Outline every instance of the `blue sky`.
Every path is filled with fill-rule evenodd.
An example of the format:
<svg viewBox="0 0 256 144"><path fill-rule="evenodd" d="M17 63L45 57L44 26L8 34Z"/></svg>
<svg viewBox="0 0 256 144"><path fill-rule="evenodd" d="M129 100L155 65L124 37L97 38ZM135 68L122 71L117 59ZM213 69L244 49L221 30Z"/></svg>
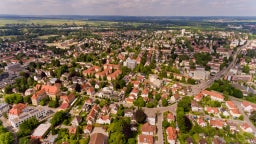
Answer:
<svg viewBox="0 0 256 144"><path fill-rule="evenodd" d="M0 14L8 14L31 15L116 15L139 16L256 16L256 0L2 0L0 3Z"/></svg>

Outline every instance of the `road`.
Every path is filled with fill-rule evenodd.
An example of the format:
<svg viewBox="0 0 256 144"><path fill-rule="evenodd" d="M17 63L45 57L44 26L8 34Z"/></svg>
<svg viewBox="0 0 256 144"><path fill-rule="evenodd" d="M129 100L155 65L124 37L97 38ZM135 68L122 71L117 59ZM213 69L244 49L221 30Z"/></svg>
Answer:
<svg viewBox="0 0 256 144"><path fill-rule="evenodd" d="M252 122L250 120L248 116L249 115L246 115L242 107L241 106L241 99L233 98L235 97L230 97L231 101L235 102L234 103L237 107L241 113L243 115L244 119L243 121L250 125L250 127L254 130L252 131L256 132L256 129Z"/></svg>
<svg viewBox="0 0 256 144"><path fill-rule="evenodd" d="M157 128L157 137L158 137L156 142L154 142L158 144L162 144L164 143L163 132L162 122L163 120L163 113L167 111L172 111L170 112L176 113L177 103L176 103L172 105L167 107L150 108L142 108L147 115L149 115L156 114L157 116L157 120L156 124Z"/></svg>
<svg viewBox="0 0 256 144"><path fill-rule="evenodd" d="M231 63L230 63L228 67L222 70L214 76L209 79L209 80L201 82L201 83L197 85L193 85L192 87L192 91L188 93L188 95L193 96L199 93L200 93L200 91L205 89L209 87L214 81L219 79L224 76L228 74L229 70L235 66L238 59L237 58L238 55L241 51L241 49L247 47L250 43L251 45L251 41L248 41L246 45L240 47L239 46L237 50L233 55L233 59Z"/></svg>

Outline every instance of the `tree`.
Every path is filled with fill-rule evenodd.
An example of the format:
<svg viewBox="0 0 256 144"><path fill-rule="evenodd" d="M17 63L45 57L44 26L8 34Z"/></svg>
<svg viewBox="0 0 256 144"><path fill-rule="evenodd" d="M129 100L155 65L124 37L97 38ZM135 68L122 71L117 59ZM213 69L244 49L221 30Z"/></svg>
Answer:
<svg viewBox="0 0 256 144"><path fill-rule="evenodd" d="M7 85L6 87L5 85L4 92L7 94L11 94L12 92L12 86L11 85Z"/></svg>
<svg viewBox="0 0 256 144"><path fill-rule="evenodd" d="M251 117L249 117L251 121L252 121L255 126L256 126L256 111L253 111L250 116Z"/></svg>
<svg viewBox="0 0 256 144"><path fill-rule="evenodd" d="M170 126L170 123L165 119L164 121L163 119L162 125L165 129L166 128Z"/></svg>
<svg viewBox="0 0 256 144"><path fill-rule="evenodd" d="M14 137L12 133L8 132L4 133L1 133L0 136L0 144L13 144L14 142Z"/></svg>
<svg viewBox="0 0 256 144"><path fill-rule="evenodd" d="M20 124L18 134L20 136L25 136L30 134L39 124L39 121L35 118L33 117L29 119Z"/></svg>
<svg viewBox="0 0 256 144"><path fill-rule="evenodd" d="M132 103L136 106L141 107L145 107L146 103L142 97L139 97Z"/></svg>
<svg viewBox="0 0 256 144"><path fill-rule="evenodd" d="M49 101L49 102L48 106L52 108L57 108L59 105L58 99L54 100Z"/></svg>
<svg viewBox="0 0 256 144"><path fill-rule="evenodd" d="M63 123L63 120L67 117L67 113L63 111L59 111L55 113L50 122L52 122L50 123L54 126L59 125L62 121Z"/></svg>
<svg viewBox="0 0 256 144"><path fill-rule="evenodd" d="M168 107L168 103L167 99L162 99L162 106L166 107L167 105Z"/></svg>
<svg viewBox="0 0 256 144"><path fill-rule="evenodd" d="M136 144L136 142L135 138L131 138L127 140L129 141L126 143L131 144Z"/></svg>
<svg viewBox="0 0 256 144"><path fill-rule="evenodd" d="M9 104L13 104L22 103L23 102L23 98L20 94L16 93L12 94L9 94L4 96L4 98L5 102Z"/></svg>
<svg viewBox="0 0 256 144"><path fill-rule="evenodd" d="M184 112L189 112L191 108L191 101L190 97L186 97L188 96L184 97L178 102L178 107L182 107L184 110Z"/></svg>
<svg viewBox="0 0 256 144"><path fill-rule="evenodd" d="M247 74L249 74L250 70L250 69L249 65L245 65L243 68L243 72Z"/></svg>
<svg viewBox="0 0 256 144"><path fill-rule="evenodd" d="M75 87L75 91L80 92L81 92L81 85L80 84L76 84Z"/></svg>
<svg viewBox="0 0 256 144"><path fill-rule="evenodd" d="M142 109L139 109L134 113L135 119L138 123L144 123L147 117L147 116Z"/></svg>

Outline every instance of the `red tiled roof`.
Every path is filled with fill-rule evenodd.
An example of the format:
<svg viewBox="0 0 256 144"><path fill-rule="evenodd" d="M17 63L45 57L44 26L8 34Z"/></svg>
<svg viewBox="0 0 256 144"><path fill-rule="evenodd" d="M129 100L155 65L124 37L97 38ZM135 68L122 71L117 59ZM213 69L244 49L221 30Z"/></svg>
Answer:
<svg viewBox="0 0 256 144"><path fill-rule="evenodd" d="M221 99L224 99L224 96L223 95L216 92L205 90L204 89L201 93L205 95L207 95Z"/></svg>
<svg viewBox="0 0 256 144"><path fill-rule="evenodd" d="M23 109L24 109L28 106L26 104L21 103L13 105L12 109L10 109L9 114L16 115L20 115L22 113Z"/></svg>
<svg viewBox="0 0 256 144"><path fill-rule="evenodd" d="M154 138L152 137L154 136L141 134L138 136L139 138L138 137L139 143L154 144Z"/></svg>
<svg viewBox="0 0 256 144"><path fill-rule="evenodd" d="M231 109L236 109L236 105L231 101L226 101L226 105Z"/></svg>
<svg viewBox="0 0 256 144"><path fill-rule="evenodd" d="M177 136L176 131L176 129L172 127L168 127L166 130L168 140L176 140Z"/></svg>
<svg viewBox="0 0 256 144"><path fill-rule="evenodd" d="M156 132L156 126L150 125L148 122L143 125L142 126L141 130L143 131L141 132Z"/></svg>

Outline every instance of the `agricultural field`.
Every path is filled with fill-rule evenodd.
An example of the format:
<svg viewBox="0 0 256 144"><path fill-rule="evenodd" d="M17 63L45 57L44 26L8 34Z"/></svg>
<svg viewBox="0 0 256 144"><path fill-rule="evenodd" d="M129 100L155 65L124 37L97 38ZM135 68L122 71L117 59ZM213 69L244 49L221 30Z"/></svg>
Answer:
<svg viewBox="0 0 256 144"><path fill-rule="evenodd" d="M76 24L77 25L88 25L92 26L107 25L114 24L115 22L98 21L94 21L78 20L70 20L54 19L35 19L37 20L29 19L18 19L14 20L10 19L0 19L0 26L5 26L7 24L33 24L38 25L36 24L43 25L61 25L65 24L70 25Z"/></svg>

